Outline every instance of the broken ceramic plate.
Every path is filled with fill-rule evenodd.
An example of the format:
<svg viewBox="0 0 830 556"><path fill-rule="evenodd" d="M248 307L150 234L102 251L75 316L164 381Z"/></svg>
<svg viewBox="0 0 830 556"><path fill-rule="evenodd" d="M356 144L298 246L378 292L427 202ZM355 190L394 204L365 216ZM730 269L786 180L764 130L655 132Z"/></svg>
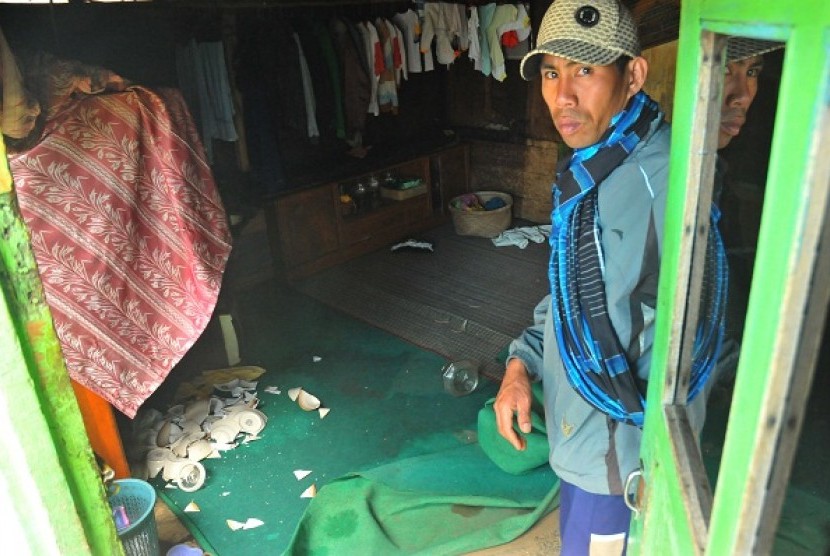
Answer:
<svg viewBox="0 0 830 556"><path fill-rule="evenodd" d="M234 531L242 529L250 529L261 526L265 523L259 519L253 518L248 518L245 523L229 519L226 521L227 525Z"/></svg>
<svg viewBox="0 0 830 556"><path fill-rule="evenodd" d="M321 419L326 417L330 411L330 408L321 407L317 409L319 410L318 411Z"/></svg>
<svg viewBox="0 0 830 556"><path fill-rule="evenodd" d="M211 439L218 444L231 444L239 434L240 430L238 424L234 419L225 418L211 426L210 433Z"/></svg>
<svg viewBox="0 0 830 556"><path fill-rule="evenodd" d="M199 489L204 484L206 473L204 467L199 462L181 458L177 458L172 452L168 452L168 458L166 462L162 473L165 480L175 482L180 489L187 492L192 492Z"/></svg>
<svg viewBox="0 0 830 556"><path fill-rule="evenodd" d="M213 447L209 441L203 438L201 438L187 447L187 458L193 461L199 461L210 456L214 451Z"/></svg>
<svg viewBox="0 0 830 556"><path fill-rule="evenodd" d="M312 411L318 409L321 405L320 400L316 397L303 390L301 390L297 399L297 403L303 410L308 411Z"/></svg>
<svg viewBox="0 0 830 556"><path fill-rule="evenodd" d="M299 469L298 470L294 470L293 473L298 481L301 480L306 477L313 472L309 470L305 470Z"/></svg>
<svg viewBox="0 0 830 556"><path fill-rule="evenodd" d="M192 436L196 436L200 435L204 436L204 433L202 429L201 424L204 420L198 422L188 421L181 423L182 430L184 435Z"/></svg>
<svg viewBox="0 0 830 556"><path fill-rule="evenodd" d="M215 384L214 389L224 394L229 395L234 398L241 397L245 394L256 390L257 382L255 381L248 381L240 379L234 379L230 381L222 384Z"/></svg>
<svg viewBox="0 0 830 556"><path fill-rule="evenodd" d="M289 389L288 395L291 400L297 402L300 407L306 411L312 411L318 409L321 404L320 400L300 387Z"/></svg>
<svg viewBox="0 0 830 556"><path fill-rule="evenodd" d="M158 432L156 443L159 447L166 447L171 445L177 441L182 435L182 428L169 420L164 422Z"/></svg>
<svg viewBox="0 0 830 556"><path fill-rule="evenodd" d="M184 413L184 418L189 422L199 425L203 422L210 412L210 399L195 400L186 406Z"/></svg>
<svg viewBox="0 0 830 556"><path fill-rule="evenodd" d="M199 507L195 502L196 501L191 501L184 509L185 512L200 512L200 508Z"/></svg>
<svg viewBox="0 0 830 556"><path fill-rule="evenodd" d="M300 496L302 498L315 498L317 489L315 484L312 484L312 485L302 492Z"/></svg>
<svg viewBox="0 0 830 556"><path fill-rule="evenodd" d="M146 462L147 474L149 478L155 478L163 469L167 461L168 450L164 448L155 448L148 451L145 460Z"/></svg>
<svg viewBox="0 0 830 556"><path fill-rule="evenodd" d="M229 519L227 519L226 522L229 528L234 531L242 529L244 527L244 523L237 521Z"/></svg>
<svg viewBox="0 0 830 556"><path fill-rule="evenodd" d="M256 435L263 430L267 422L267 416L260 411L253 409L245 409L234 414L237 420L238 425L241 431L248 434Z"/></svg>

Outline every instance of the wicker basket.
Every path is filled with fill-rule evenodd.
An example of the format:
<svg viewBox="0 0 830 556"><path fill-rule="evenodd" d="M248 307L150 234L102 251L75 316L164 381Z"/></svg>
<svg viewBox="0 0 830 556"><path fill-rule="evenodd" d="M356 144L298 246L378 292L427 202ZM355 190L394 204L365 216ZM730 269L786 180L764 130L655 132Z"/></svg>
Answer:
<svg viewBox="0 0 830 556"><path fill-rule="evenodd" d="M476 236L490 238L496 237L510 226L512 218L512 196L506 193L491 191L479 191L475 193L483 204L495 197L500 197L506 202L505 206L494 210L486 211L466 211L454 207L454 202L457 197L451 200L449 209L451 214L455 230L458 235L469 236Z"/></svg>

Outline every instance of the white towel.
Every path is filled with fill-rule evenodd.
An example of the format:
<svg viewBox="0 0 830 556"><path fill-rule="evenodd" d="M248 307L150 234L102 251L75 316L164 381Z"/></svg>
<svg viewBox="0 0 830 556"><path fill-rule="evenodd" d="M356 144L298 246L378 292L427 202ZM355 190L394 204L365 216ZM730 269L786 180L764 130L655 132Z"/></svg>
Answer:
<svg viewBox="0 0 830 556"><path fill-rule="evenodd" d="M493 244L500 247L515 245L522 249L526 248L530 241L537 243L543 243L550 234L551 225L540 225L536 226L521 227L509 229L503 232L498 236L492 239Z"/></svg>

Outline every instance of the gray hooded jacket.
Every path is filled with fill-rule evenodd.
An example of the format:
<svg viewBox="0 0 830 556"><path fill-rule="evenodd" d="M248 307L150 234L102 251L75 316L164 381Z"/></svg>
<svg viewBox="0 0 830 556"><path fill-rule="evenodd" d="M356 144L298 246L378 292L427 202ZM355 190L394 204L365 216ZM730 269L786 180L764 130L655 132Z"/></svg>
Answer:
<svg viewBox="0 0 830 556"><path fill-rule="evenodd" d="M661 120L655 120L649 133L626 159L599 185L599 223L605 267L604 274L609 316L622 346L626 347L630 361L636 361L636 374L645 381L649 375L657 291L657 274L662 247L669 164L670 125ZM550 463L555 473L563 480L591 493L621 495L626 476L639 466L639 454L642 432L638 427L614 421L585 401L568 383L556 342L549 294L536 308L533 324L511 343L508 359L518 358L523 361L532 379L543 381L546 424L550 446ZM702 393L688 407L693 429L699 435L704 419L706 394Z"/></svg>

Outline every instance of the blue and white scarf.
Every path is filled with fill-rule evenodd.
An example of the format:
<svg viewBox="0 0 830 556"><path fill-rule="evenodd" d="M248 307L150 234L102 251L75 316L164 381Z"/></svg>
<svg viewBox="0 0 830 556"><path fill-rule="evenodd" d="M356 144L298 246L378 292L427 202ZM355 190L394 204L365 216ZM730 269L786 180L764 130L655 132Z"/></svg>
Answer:
<svg viewBox="0 0 830 556"><path fill-rule="evenodd" d="M598 224L598 185L626 158L646 135L655 120L663 117L656 103L643 92L639 92L619 114L615 115L608 130L596 144L575 151L559 173L553 190L554 204L550 241L552 249L549 269L555 330L559 349L570 385L589 403L613 419L642 427L645 405L645 383L636 376L636 369L619 340L608 315L604 277L604 261ZM689 401L699 393L712 371L723 340L727 282L727 270L725 252L716 224L717 210L713 207L707 252L700 316L694 350Z"/></svg>

